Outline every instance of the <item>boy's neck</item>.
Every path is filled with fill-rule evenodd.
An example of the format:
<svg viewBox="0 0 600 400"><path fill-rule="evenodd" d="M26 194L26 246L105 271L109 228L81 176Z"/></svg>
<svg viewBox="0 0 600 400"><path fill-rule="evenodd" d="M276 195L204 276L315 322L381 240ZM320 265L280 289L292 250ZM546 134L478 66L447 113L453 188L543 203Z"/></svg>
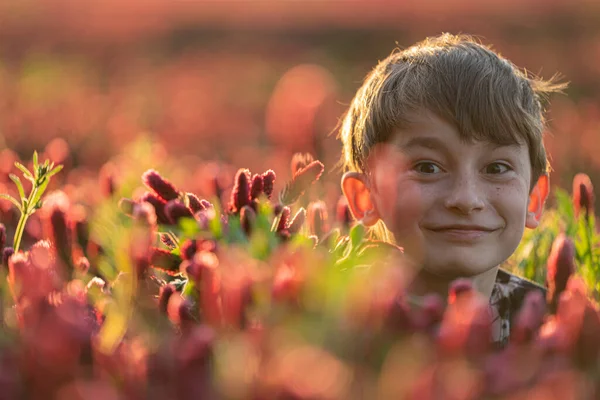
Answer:
<svg viewBox="0 0 600 400"><path fill-rule="evenodd" d="M430 273L422 268L409 287L409 292L414 295L421 296L431 293L435 293L439 295L444 299L448 297L449 285L457 278L448 278ZM498 266L483 273L470 278L474 289L484 296L489 299L492 293L498 270Z"/></svg>

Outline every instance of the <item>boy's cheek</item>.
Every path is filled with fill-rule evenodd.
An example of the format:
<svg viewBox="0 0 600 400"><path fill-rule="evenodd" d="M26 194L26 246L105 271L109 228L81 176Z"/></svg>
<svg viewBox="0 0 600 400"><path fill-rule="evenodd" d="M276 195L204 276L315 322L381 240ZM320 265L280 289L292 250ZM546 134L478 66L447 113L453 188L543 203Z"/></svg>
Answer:
<svg viewBox="0 0 600 400"><path fill-rule="evenodd" d="M413 181L402 179L402 175L397 175L396 181L382 188L379 204L380 215L388 227L396 236L413 231L413 227L417 224L421 217L422 209L422 201L420 188Z"/></svg>
<svg viewBox="0 0 600 400"><path fill-rule="evenodd" d="M423 260L425 248L424 239L418 228L418 224L421 218L423 208L420 189L414 181L407 180L400 177L394 182L381 191L378 203L378 208L380 211L380 216L386 226L393 234L397 244L404 249L404 254L417 265L420 265Z"/></svg>
<svg viewBox="0 0 600 400"><path fill-rule="evenodd" d="M419 186L413 181L406 178L407 164L405 157L392 145L380 144L372 151L369 163L374 173L375 187L374 195L380 216L388 228L396 235L414 225L420 217L422 200Z"/></svg>
<svg viewBox="0 0 600 400"><path fill-rule="evenodd" d="M412 180L406 179L402 170L396 170L379 181L377 197L377 207L379 215L388 228L399 241L407 235L416 235L416 227L422 215L424 204L420 187Z"/></svg>

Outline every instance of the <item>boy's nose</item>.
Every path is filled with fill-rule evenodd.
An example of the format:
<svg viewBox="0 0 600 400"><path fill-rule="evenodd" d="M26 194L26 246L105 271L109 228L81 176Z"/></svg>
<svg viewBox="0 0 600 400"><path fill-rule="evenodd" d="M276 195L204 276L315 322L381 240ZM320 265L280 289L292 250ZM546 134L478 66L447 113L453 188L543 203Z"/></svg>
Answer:
<svg viewBox="0 0 600 400"><path fill-rule="evenodd" d="M463 214L470 214L471 212L483 209L485 203L482 197L475 178L461 178L453 182L453 186L450 191L444 202L446 207L454 212L457 212Z"/></svg>

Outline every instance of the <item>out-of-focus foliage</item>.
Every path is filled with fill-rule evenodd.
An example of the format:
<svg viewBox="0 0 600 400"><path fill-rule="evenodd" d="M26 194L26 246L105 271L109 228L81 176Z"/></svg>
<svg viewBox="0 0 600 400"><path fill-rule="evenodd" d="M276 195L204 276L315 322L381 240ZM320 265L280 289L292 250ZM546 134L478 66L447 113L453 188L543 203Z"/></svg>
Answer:
<svg viewBox="0 0 600 400"><path fill-rule="evenodd" d="M544 220L537 239L528 235L519 254L546 242L546 253L536 251L537 266L522 260L519 267L535 276L543 268L549 295L545 300L539 291L529 293L513 322L511 341L503 350L491 346L492 323L488 300L481 297L465 279L452 283L446 301L435 293L416 298L405 290L415 267L406 262L401 248L368 239L365 227L350 220L346 202L325 203L316 189L326 166L308 154L296 154L291 161L292 178L275 189L276 173L272 170L256 172L241 167L224 186L216 166L204 170L211 190L202 196L186 189L194 174L185 170L177 185L155 168L146 169L133 183L127 171L137 171L147 154L153 154L146 142L140 142L111 163L91 186L59 187L44 196L40 211L31 216L43 229L25 229L26 245L16 252L5 241L15 229L11 224L0 230L3 282L1 302L0 383L3 396L10 399L71 398L351 399L438 398L507 399L516 396L594 399L598 396L600 348L596 339L600 332L600 314L596 301L598 243L590 200L594 191L584 174L573 180L578 196L557 192L559 208L548 213L564 224ZM176 170L175 165L163 159L164 168ZM8 201L5 215L18 207Z"/></svg>
<svg viewBox="0 0 600 400"><path fill-rule="evenodd" d="M0 147L10 148L24 159L36 149L45 148L55 163L68 163L92 172L143 133L162 146L183 164L197 165L199 160L215 160L259 170L273 168L289 179L288 162L294 152L309 152L332 168L341 149L331 133L366 73L397 46L404 47L442 31L472 33L491 45L517 65L547 78L559 72L571 84L565 96L553 96L549 109L550 134L545 138L553 167L552 184L566 188L576 172L584 170L596 181L600 176L598 161L600 113L598 106L600 83L598 38L600 34L600 11L594 1L546 1L542 7L535 1L512 2L456 0L427 2L418 6L405 2L323 1L304 4L271 0L258 2L177 2L133 0L126 7L114 1L93 1L82 5L71 1L55 0L0 3ZM332 201L339 191L339 178L334 168L322 180L330 183L328 201Z"/></svg>

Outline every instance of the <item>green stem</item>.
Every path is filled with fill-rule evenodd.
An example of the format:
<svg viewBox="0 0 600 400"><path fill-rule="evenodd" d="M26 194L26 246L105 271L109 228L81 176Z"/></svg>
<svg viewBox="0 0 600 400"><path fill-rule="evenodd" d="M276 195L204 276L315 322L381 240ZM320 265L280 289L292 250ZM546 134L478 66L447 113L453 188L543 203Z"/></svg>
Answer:
<svg viewBox="0 0 600 400"><path fill-rule="evenodd" d="M591 237L592 233L589 219L589 215L586 214L584 217L585 224L586 244L586 252L585 256L586 266L586 277L591 288L596 286L594 283L596 279L596 274L593 256L593 250L591 241Z"/></svg>
<svg viewBox="0 0 600 400"><path fill-rule="evenodd" d="M16 254L18 252L22 236L24 231L24 227L27 216L25 212L23 212L20 218L15 232L14 241L14 250Z"/></svg>
<svg viewBox="0 0 600 400"><path fill-rule="evenodd" d="M21 241L23 235L26 222L29 216L33 213L32 211L33 209L31 203L32 199L34 199L37 193L38 188L34 185L30 194L28 198L27 207L23 210L18 224L15 232L14 243L14 252L17 253L19 249Z"/></svg>

